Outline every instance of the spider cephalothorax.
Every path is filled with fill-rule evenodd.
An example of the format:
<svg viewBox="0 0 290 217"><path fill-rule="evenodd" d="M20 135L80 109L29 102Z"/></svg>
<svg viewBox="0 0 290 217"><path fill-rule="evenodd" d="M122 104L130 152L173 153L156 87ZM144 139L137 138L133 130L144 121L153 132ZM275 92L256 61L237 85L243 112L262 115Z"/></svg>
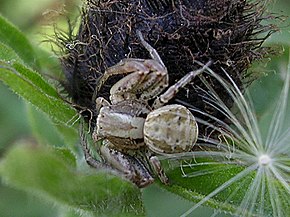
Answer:
<svg viewBox="0 0 290 217"><path fill-rule="evenodd" d="M153 178L148 176L152 170L156 173L162 182L166 184L168 180L162 169L161 165L155 154L171 154L190 151L197 140L198 132L197 124L194 117L186 107L177 104L165 105L176 95L180 88L184 87L197 75L206 69L211 62L199 70L193 71L187 74L175 84L171 86L166 90L168 86L168 75L167 70L158 54L143 38L140 32L137 32L140 40L146 49L150 52L152 59L125 59L113 66L107 69L101 78L96 89L97 92L110 76L119 75L119 74L126 75L111 87L110 92L110 103L102 97L97 97L96 102L98 114L96 120L96 126L93 132L93 138L96 142L103 141L107 144L101 148L100 152L110 166L125 174L128 178L141 187L151 183ZM150 104L149 100L154 100ZM149 162L147 166L145 162Z"/></svg>

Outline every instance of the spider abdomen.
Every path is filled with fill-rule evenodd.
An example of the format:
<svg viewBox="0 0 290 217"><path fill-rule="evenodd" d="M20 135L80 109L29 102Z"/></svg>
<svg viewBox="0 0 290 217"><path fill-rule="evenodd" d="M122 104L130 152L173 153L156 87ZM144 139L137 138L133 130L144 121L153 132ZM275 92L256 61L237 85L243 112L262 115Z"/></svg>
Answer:
<svg viewBox="0 0 290 217"><path fill-rule="evenodd" d="M156 153L162 154L165 153L171 154L172 153L177 153L190 151L192 147L196 142L198 134L198 127L194 117L186 107L179 105L176 104L164 106L149 113L144 124L144 140L149 149Z"/></svg>

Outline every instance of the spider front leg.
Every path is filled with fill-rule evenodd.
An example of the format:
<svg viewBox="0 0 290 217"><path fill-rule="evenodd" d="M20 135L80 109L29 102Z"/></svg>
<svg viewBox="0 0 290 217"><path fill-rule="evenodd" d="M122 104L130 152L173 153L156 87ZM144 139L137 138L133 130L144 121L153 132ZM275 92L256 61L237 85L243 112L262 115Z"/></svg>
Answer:
<svg viewBox="0 0 290 217"><path fill-rule="evenodd" d="M145 41L140 31L137 31L137 35L139 38L142 44L147 50L152 58L153 59L142 59L130 58L122 60L117 64L108 68L104 73L97 83L97 84L93 98L97 97L97 94L103 85L108 79L110 77L116 75L124 75L129 74L122 79L118 82L112 87L110 92L111 96L110 99L112 104L128 99L134 99L139 96L141 100L147 100L152 98L156 96L162 92L168 85L168 73L166 68L160 57L155 49L149 44Z"/></svg>
<svg viewBox="0 0 290 217"><path fill-rule="evenodd" d="M104 74L100 79L96 88L96 92L94 95L99 91L108 78L114 75L127 75L120 80L111 88L110 92L111 98L110 96L111 103L119 102L129 98L136 98L136 95L140 94L145 99L151 98L162 91L168 84L168 78L167 69L163 65L156 61L151 59L135 59L130 58L119 61L119 63L107 69Z"/></svg>
<svg viewBox="0 0 290 217"><path fill-rule="evenodd" d="M132 66L135 64L137 65L142 64L142 66L146 68L142 71L136 67L135 71L121 79L115 84L113 86L110 91L110 99L113 104L119 102L130 99L139 99L143 101L150 99L156 96L162 92L168 85L168 76L167 69L161 65L161 64L154 60L148 59L149 60L131 59L125 59L126 63ZM117 68L114 70L122 70Z"/></svg>
<svg viewBox="0 0 290 217"><path fill-rule="evenodd" d="M97 89L99 89L108 78L113 75L126 75L126 76L113 85L110 91L110 100L112 104L123 101L129 99L134 99L139 98L143 100L151 99L163 91L168 85L168 76L167 69L158 62L154 60L150 59L145 60L143 59L125 59L120 62L112 67L108 68L99 82Z"/></svg>
<svg viewBox="0 0 290 217"><path fill-rule="evenodd" d="M212 63L212 61L208 61L203 67L195 71L192 71L188 73L183 77L176 83L168 88L167 91L158 97L156 99L153 104L153 107L154 109L159 108L166 104L167 103L173 98L174 98L181 88L182 88L191 82L195 77L203 72L208 69L208 68Z"/></svg>
<svg viewBox="0 0 290 217"><path fill-rule="evenodd" d="M117 64L110 67L105 71L103 75L98 82L97 86L96 87L96 91L99 91L103 85L108 79L110 77L116 75L124 74L128 74L137 71L144 72L144 73L148 72L148 69L141 63L139 62L143 60L137 59L131 59L127 58L129 59L124 59L122 60L118 63Z"/></svg>

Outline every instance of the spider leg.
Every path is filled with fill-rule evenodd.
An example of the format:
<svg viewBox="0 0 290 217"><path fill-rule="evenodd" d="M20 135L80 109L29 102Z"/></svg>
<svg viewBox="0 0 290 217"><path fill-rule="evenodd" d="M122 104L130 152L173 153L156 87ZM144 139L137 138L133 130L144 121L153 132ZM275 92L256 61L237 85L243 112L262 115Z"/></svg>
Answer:
<svg viewBox="0 0 290 217"><path fill-rule="evenodd" d="M147 42L145 40L142 34L138 29L136 32L142 44L147 50L149 52L152 59L158 62L165 68L165 65L162 60L157 51Z"/></svg>
<svg viewBox="0 0 290 217"><path fill-rule="evenodd" d="M84 155L86 161L88 165L90 165L92 167L97 169L101 169L108 168L107 166L100 161L96 160L91 154L90 151L90 147L89 149L87 140L83 127L83 126L81 123L80 135L81 141L81 145Z"/></svg>
<svg viewBox="0 0 290 217"><path fill-rule="evenodd" d="M123 61L127 64L132 66L132 72L134 66L136 71L128 75L121 79L116 83L113 86L110 91L110 99L113 104L125 100L130 99L134 99L147 100L152 98L156 96L162 92L168 85L168 74L167 69L160 64L156 61L151 59L143 60L137 59L127 59ZM142 64L143 70L138 64ZM129 70L123 68L119 70Z"/></svg>
<svg viewBox="0 0 290 217"><path fill-rule="evenodd" d="M118 75L127 74L138 71L141 72L148 73L148 69L142 64L143 60L141 59L137 59L127 58L129 59L124 59L115 65L112 66L107 69L97 83L98 83L96 87L95 92L98 92L106 81L108 80L108 78L114 75Z"/></svg>
<svg viewBox="0 0 290 217"><path fill-rule="evenodd" d="M106 99L102 97L98 97L95 102L96 102L96 108L97 114L101 108L101 107L110 106L110 104Z"/></svg>
<svg viewBox="0 0 290 217"><path fill-rule="evenodd" d="M142 162L136 157L125 154L119 151L113 149L109 147L109 143L107 140L107 144L101 146L99 150L99 155L103 158L104 162L98 161L91 155L90 150L88 146L87 139L84 132L83 126L80 131L81 141L81 145L84 153L85 159L88 165L96 169L105 169L110 170L113 174L124 177L129 180L135 184L140 188L145 187L154 182L154 178L153 178L148 170Z"/></svg>
<svg viewBox="0 0 290 217"><path fill-rule="evenodd" d="M138 156L132 156L121 152L112 148L110 143L111 142L107 141L107 144L101 146L100 151L101 155L108 165L120 175L124 177L134 183L140 188L145 187L153 182L154 182L154 178L153 178L143 162L141 158L139 160Z"/></svg>
<svg viewBox="0 0 290 217"><path fill-rule="evenodd" d="M159 108L166 104L167 103L173 98L174 98L181 88L182 88L188 84L198 75L205 71L212 63L212 61L208 61L203 67L197 70L189 72L176 83L168 88L166 92L163 93L163 94L156 98L153 104L153 107L154 109Z"/></svg>
<svg viewBox="0 0 290 217"><path fill-rule="evenodd" d="M168 183L169 185L169 180L164 171L162 168L161 164L157 157L155 156L150 156L149 159L150 165L151 165L153 170L157 173L157 175L162 183L167 185Z"/></svg>

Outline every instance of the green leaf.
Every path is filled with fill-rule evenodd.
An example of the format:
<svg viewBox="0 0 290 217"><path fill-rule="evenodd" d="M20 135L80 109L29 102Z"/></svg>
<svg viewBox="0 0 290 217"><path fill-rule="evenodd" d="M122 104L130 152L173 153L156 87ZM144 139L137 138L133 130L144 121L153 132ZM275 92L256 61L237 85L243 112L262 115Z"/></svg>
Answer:
<svg viewBox="0 0 290 217"><path fill-rule="evenodd" d="M196 203L200 201L235 175L245 168L242 167L229 165L220 164L216 166L194 166L194 168L184 168L182 173L179 167L166 173L170 178L170 185L166 186L161 184L160 186L168 191L180 196L185 199ZM243 198L242 195L243 191L237 191L235 195L232 197L230 202L228 201L229 195L232 191L233 193L239 183L238 184L234 184L212 198L202 205L208 207L229 213L233 213L236 211L239 204ZM190 177L193 173L205 174L201 175ZM183 177L183 173L188 174L189 173L189 177ZM250 177L248 180L244 180L246 183L250 181Z"/></svg>
<svg viewBox="0 0 290 217"><path fill-rule="evenodd" d="M12 64L12 65L16 71L20 73L21 75L22 76L29 81L37 85L37 86L43 93L58 99L60 98L58 93L54 87L52 86L45 80L43 78L41 75L33 70L28 69L28 68L23 65L16 62Z"/></svg>
<svg viewBox="0 0 290 217"><path fill-rule="evenodd" d="M48 82L44 80L42 76L38 73L24 66L22 61L19 57L14 51L14 50L7 46L1 43L0 44L0 60L2 60L0 63L0 67L3 68L7 68L13 70L14 67L15 71L21 74L21 76L24 76L27 80L32 82L38 85L39 88L48 95L58 98L59 98L59 95L55 88L51 86Z"/></svg>
<svg viewBox="0 0 290 217"><path fill-rule="evenodd" d="M38 217L36 216L43 217L54 217L58 216L55 208L55 204L46 202L48 201L41 200L33 195L27 193L8 186L0 185L0 190L1 194L0 201L0 209L1 217Z"/></svg>
<svg viewBox="0 0 290 217"><path fill-rule="evenodd" d="M70 145L75 144L77 132L71 125L78 116L73 108L64 102L54 87L50 84L38 73L21 64L21 60L13 50L5 45L0 43L0 59L4 60L0 64L0 80L2 80L16 93L47 114L54 122L54 126L61 134L66 142ZM36 126L36 119L31 118L34 128L34 132L39 131L51 124L48 122L46 117L43 117L42 127ZM44 122L48 124L43 125ZM68 141L65 140L69 137Z"/></svg>
<svg viewBox="0 0 290 217"><path fill-rule="evenodd" d="M130 183L121 179L106 172L96 172L92 169L92 173L87 173L77 170L74 156L67 149L48 149L38 146L18 145L8 152L0 166L0 174L5 182L20 189L24 189L39 195L39 196L47 198L80 211L92 212L96 216L103 214L109 216L144 216L143 207L140 198L140 191Z"/></svg>
<svg viewBox="0 0 290 217"><path fill-rule="evenodd" d="M157 185L151 185L142 191L143 201L144 199L144 205L146 212L147 216L169 217L173 217L180 216L186 211L191 208L195 204L191 201L183 198L174 193L172 193ZM198 216L211 216L214 214L214 210L210 208L206 207L200 207L189 216L195 217ZM222 213L222 217L228 217L223 214ZM221 217L220 215L217 215L217 217Z"/></svg>
<svg viewBox="0 0 290 217"><path fill-rule="evenodd" d="M35 106L47 114L52 119L57 123L61 123L67 125L71 122L73 118L77 116L76 111L72 108L59 97L56 90L50 85L36 72L24 66L19 63L8 64L4 62L0 63L0 79L7 85L16 93Z"/></svg>
<svg viewBox="0 0 290 217"><path fill-rule="evenodd" d="M211 164L206 164L214 161L207 159L195 160L195 166L191 166L184 168L181 172L180 168L174 169L166 173L167 174L171 182L169 186L160 184L160 187L168 191L180 196L185 199L192 202L197 203L205 199L209 195L211 195L202 205L228 213L235 215L238 210L240 211L244 198L247 198L251 194L250 190L253 184L253 180L258 176L257 171L253 171L244 176L242 174L249 168L235 164L226 164L220 163L215 165ZM279 206L283 211L283 213L290 213L286 210L290 210L289 201L283 183L279 182L274 176L270 176L266 178L268 183L277 189L277 197L279 197ZM258 197L255 202L257 204L263 203L264 213L265 216L273 216L273 210L272 203L270 200L270 191L267 187L262 197ZM250 210L242 210L247 216L256 216L252 213L246 213ZM205 162L204 166L202 162ZM188 210L184 210L185 213Z"/></svg>
<svg viewBox="0 0 290 217"><path fill-rule="evenodd" d="M47 144L55 146L62 146L65 144L64 140L52 122L43 112L39 111L33 106L29 104L26 105L27 111L27 115L32 131L34 138L38 140L36 141L40 144Z"/></svg>
<svg viewBox="0 0 290 217"><path fill-rule="evenodd" d="M0 60L7 61L5 62L10 61L12 62L17 61L21 63L22 63L22 61L20 57L15 53L15 51L6 45L0 42Z"/></svg>
<svg viewBox="0 0 290 217"><path fill-rule="evenodd" d="M0 27L1 25L0 32L0 42L1 42L14 50L17 54L27 65L32 66L37 66L36 59L34 53L34 51L30 43L26 37L12 24L0 15Z"/></svg>
<svg viewBox="0 0 290 217"><path fill-rule="evenodd" d="M51 119L48 118L46 114L37 110L32 105L28 104L26 105L29 123L31 127L33 135L37 140L39 144L48 144L54 146L65 146L69 148L76 153L79 151L75 144L79 141L79 135L77 130L73 126L69 126L62 124L54 124Z"/></svg>
<svg viewBox="0 0 290 217"><path fill-rule="evenodd" d="M0 81L0 152L3 152L5 149L12 142L20 138L26 137L30 132L30 128L27 121L25 107L22 101L19 100L19 97L9 91L7 87Z"/></svg>

